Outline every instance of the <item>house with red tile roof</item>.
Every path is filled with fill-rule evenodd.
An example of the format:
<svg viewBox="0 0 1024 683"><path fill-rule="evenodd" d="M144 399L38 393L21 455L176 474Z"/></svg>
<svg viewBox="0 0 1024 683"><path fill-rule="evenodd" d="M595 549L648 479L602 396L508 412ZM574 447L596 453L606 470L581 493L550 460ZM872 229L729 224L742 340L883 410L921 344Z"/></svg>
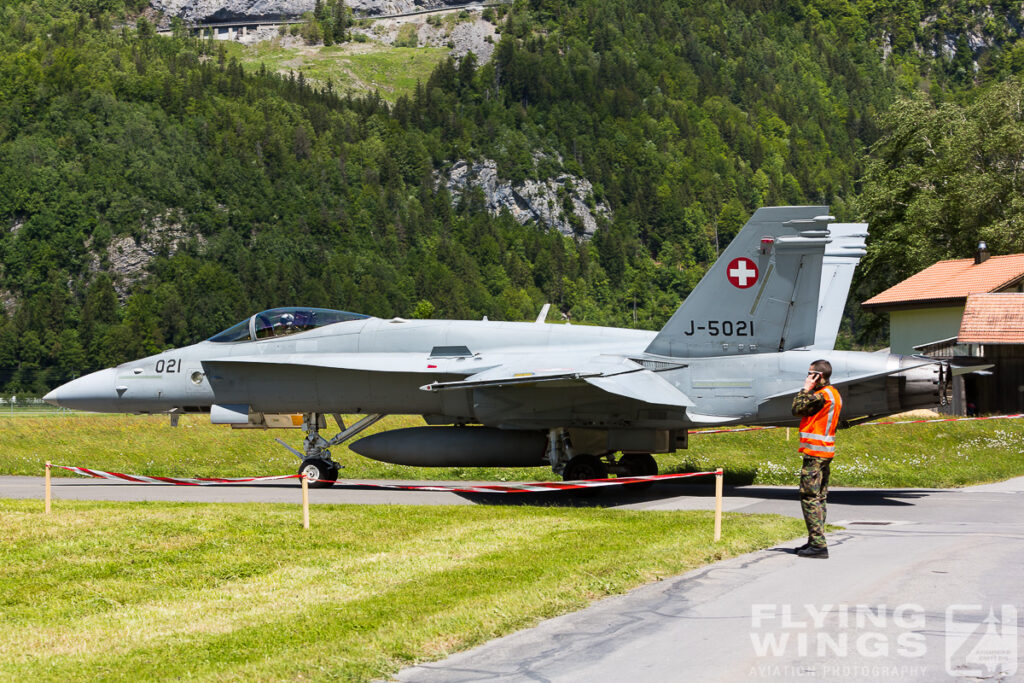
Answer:
<svg viewBox="0 0 1024 683"><path fill-rule="evenodd" d="M950 360L955 364L984 363L993 367L955 377L952 389L953 413L1024 412L1024 254L989 257L983 242L976 258L941 261L862 303L863 308L890 315L890 348L893 353L918 353Z"/></svg>
<svg viewBox="0 0 1024 683"><path fill-rule="evenodd" d="M863 308L879 313L890 313L890 348L893 353L913 354L916 346L957 336L969 294L1024 292L1024 254L988 257L987 249L979 249L979 254L974 258L941 261L933 265L862 303Z"/></svg>
<svg viewBox="0 0 1024 683"><path fill-rule="evenodd" d="M1014 293L995 293L991 294L973 294L968 297L957 339L959 344L982 345L1019 345L1024 344L1024 294Z"/></svg>

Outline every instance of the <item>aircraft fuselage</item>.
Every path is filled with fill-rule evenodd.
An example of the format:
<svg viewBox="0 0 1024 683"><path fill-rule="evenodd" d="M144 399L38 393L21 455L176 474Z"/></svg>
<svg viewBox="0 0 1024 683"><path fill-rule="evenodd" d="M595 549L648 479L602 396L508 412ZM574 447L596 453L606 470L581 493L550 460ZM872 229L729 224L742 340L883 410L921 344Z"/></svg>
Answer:
<svg viewBox="0 0 1024 683"><path fill-rule="evenodd" d="M833 383L840 385L846 379L894 370L914 360L885 354L797 349L779 353L743 353L707 358L670 359L645 353L654 332L600 327L478 321L390 320L369 318L338 323L288 336L228 343L207 341L130 362L76 379L52 392L46 399L65 407L92 411L137 413L206 412L214 405L246 405L255 413L373 413L425 415L433 423L476 423L509 429L545 429L555 426L606 428L682 429L705 424L783 424L795 421L789 413L790 397L782 401L762 400L800 387L809 362L825 356L833 365ZM697 415L683 408L669 409L560 382L454 392L422 390L426 385L456 381L496 366L515 367L518 361L535 369L538 355L552 371L568 372L597 357L635 361L651 369L701 406ZM914 391L892 389L892 375L848 393L846 415L882 415L934 403L935 385L932 365L909 371Z"/></svg>

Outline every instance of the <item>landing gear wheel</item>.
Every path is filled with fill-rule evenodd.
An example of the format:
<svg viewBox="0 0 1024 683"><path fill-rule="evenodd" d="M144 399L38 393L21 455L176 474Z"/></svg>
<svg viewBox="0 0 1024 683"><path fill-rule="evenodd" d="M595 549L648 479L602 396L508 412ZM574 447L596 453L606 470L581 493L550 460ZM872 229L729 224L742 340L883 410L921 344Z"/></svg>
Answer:
<svg viewBox="0 0 1024 683"><path fill-rule="evenodd" d="M653 476L658 474L658 466L656 461L651 454L645 453L629 453L623 455L617 463L626 469L625 477ZM632 484L630 485L633 490L650 488L654 482L648 481Z"/></svg>
<svg viewBox="0 0 1024 683"><path fill-rule="evenodd" d="M658 474L658 466L656 461L651 454L645 453L629 453L623 455L618 462L625 467L628 473L627 476L652 476Z"/></svg>
<svg viewBox="0 0 1024 683"><path fill-rule="evenodd" d="M563 480L568 481L595 479L604 479L608 478L608 470L604 462L600 460L597 456L584 454L575 456L567 463L563 472Z"/></svg>
<svg viewBox="0 0 1024 683"><path fill-rule="evenodd" d="M302 461L298 473L301 475L305 473L309 487L314 488L328 488L334 485L337 478L339 470L339 466L335 463L325 460L317 458L313 458Z"/></svg>

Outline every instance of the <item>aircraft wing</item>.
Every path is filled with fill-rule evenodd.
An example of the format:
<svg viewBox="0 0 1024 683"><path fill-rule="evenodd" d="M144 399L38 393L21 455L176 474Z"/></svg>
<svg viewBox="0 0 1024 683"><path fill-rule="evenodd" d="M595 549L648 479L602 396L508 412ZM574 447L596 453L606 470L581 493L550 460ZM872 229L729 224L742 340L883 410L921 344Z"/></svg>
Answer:
<svg viewBox="0 0 1024 683"><path fill-rule="evenodd" d="M203 361L209 372L221 375L231 375L261 368L297 366L388 373L417 373L435 377L439 374L465 374L466 378L458 381L434 382L420 387L426 391L443 391L488 388L505 388L561 382L570 385L588 385L606 393L651 404L685 408L694 405L688 397L655 373L630 360L619 357L595 357L575 367L540 367L534 357L514 359L499 365L486 365L471 358L430 358L421 353L299 353L295 354L241 356Z"/></svg>
<svg viewBox="0 0 1024 683"><path fill-rule="evenodd" d="M460 381L431 383L420 388L426 391L442 391L522 386L557 382L576 385L587 384L607 393L650 404L686 408L695 405L690 399L669 382L639 364L627 359L607 359L598 357L573 368L532 368L503 365L477 374Z"/></svg>

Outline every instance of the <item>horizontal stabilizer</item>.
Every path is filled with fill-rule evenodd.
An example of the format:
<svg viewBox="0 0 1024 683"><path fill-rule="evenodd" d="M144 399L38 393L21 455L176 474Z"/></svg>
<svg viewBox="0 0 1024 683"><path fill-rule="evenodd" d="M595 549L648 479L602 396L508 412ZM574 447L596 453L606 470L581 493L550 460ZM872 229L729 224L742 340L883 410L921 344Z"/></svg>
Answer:
<svg viewBox="0 0 1024 683"><path fill-rule="evenodd" d="M952 376L959 376L974 373L983 373L996 366L992 363L980 363L982 364L968 365L951 365Z"/></svg>
<svg viewBox="0 0 1024 683"><path fill-rule="evenodd" d="M609 376L587 377L586 382L609 393L651 404L686 408L695 405L688 397L677 389L673 385L649 370L644 370Z"/></svg>
<svg viewBox="0 0 1024 683"><path fill-rule="evenodd" d="M853 384L858 384L872 380L898 374L913 369L929 365L936 365L939 361L924 361L900 367L896 369L870 373L851 377L846 377L831 383L838 388ZM794 397L801 389L798 388L782 392L760 399L758 404L764 404L769 401L785 397Z"/></svg>

